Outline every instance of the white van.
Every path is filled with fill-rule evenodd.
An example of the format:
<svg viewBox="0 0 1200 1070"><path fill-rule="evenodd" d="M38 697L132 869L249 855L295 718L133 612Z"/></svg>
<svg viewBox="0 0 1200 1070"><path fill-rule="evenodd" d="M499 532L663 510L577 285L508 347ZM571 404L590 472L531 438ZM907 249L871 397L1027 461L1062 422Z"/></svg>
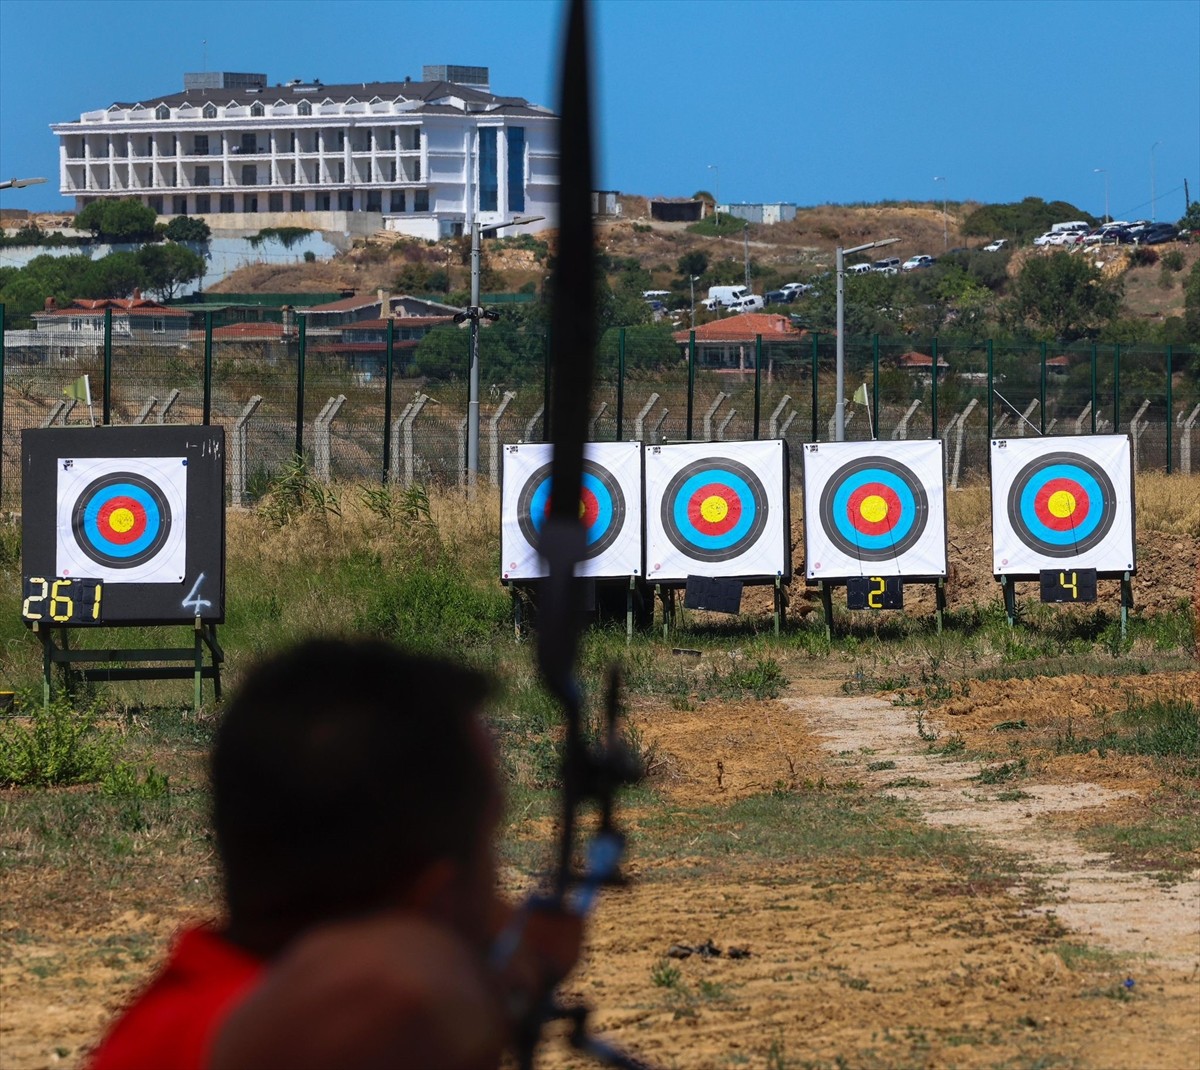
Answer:
<svg viewBox="0 0 1200 1070"><path fill-rule="evenodd" d="M752 294L747 294L729 306L729 311L733 313L739 313L759 311L765 307L763 296Z"/></svg>
<svg viewBox="0 0 1200 1070"><path fill-rule="evenodd" d="M707 300L701 302L701 307L708 311L712 311L719 307L727 307L731 306L749 293L748 289L743 285L710 286Z"/></svg>
<svg viewBox="0 0 1200 1070"><path fill-rule="evenodd" d="M849 266L845 268L845 273L854 275L867 274L873 270L873 265L869 263L857 263Z"/></svg>
<svg viewBox="0 0 1200 1070"><path fill-rule="evenodd" d="M1049 234L1070 233L1076 233L1085 234L1092 229L1090 225L1083 221L1067 221L1069 222L1054 223L1050 229Z"/></svg>

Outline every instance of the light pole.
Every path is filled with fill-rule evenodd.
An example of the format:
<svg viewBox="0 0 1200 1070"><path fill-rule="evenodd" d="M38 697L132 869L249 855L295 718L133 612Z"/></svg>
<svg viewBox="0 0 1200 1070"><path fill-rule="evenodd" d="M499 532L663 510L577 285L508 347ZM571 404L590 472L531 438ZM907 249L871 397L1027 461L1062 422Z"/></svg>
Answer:
<svg viewBox="0 0 1200 1070"><path fill-rule="evenodd" d="M691 309L691 315L690 324L693 329L695 325L695 307L694 284L701 276L690 275L689 278L690 293Z"/></svg>
<svg viewBox="0 0 1200 1070"><path fill-rule="evenodd" d="M1158 139L1151 147L1150 153L1151 175L1151 222L1156 221L1155 157L1155 150L1162 141Z"/></svg>
<svg viewBox="0 0 1200 1070"><path fill-rule="evenodd" d="M845 423L844 419L845 327L845 301L844 297L845 255L893 244L901 240L897 237L892 237L846 249L836 247L836 392L835 415L835 441L844 441Z"/></svg>
<svg viewBox="0 0 1200 1070"><path fill-rule="evenodd" d="M1105 223L1111 222L1111 218L1109 212L1109 181L1107 169L1099 168L1094 168L1092 173L1101 173L1104 175L1105 197L1105 214L1104 219Z"/></svg>
<svg viewBox="0 0 1200 1070"><path fill-rule="evenodd" d="M479 442L480 422L479 399L480 392L479 375L479 341L480 319L499 320L499 313L480 307L480 248L482 236L510 227L524 225L543 220L543 216L519 217L506 222L484 225L476 220L472 225L471 264L471 304L467 309L454 315L454 320L459 323L470 319L470 347L467 464L469 486L473 486L479 470Z"/></svg>
<svg viewBox="0 0 1200 1070"><path fill-rule="evenodd" d="M745 288L749 292L751 288L751 277L749 247L749 222L744 222L743 230L744 244L744 274Z"/></svg>
<svg viewBox="0 0 1200 1070"><path fill-rule="evenodd" d="M47 180L43 177L29 178L13 179L0 181L0 190L12 188L23 188L35 184L45 183Z"/></svg>
<svg viewBox="0 0 1200 1070"><path fill-rule="evenodd" d="M719 201L719 169L718 165L709 164L706 168L714 171L715 178L714 191L714 202L715 222L718 235L720 224Z"/></svg>
<svg viewBox="0 0 1200 1070"><path fill-rule="evenodd" d="M944 251L948 250L948 229L947 218L946 181L945 176L934 176L933 180L935 183L939 182L943 183L942 191L943 195L943 229Z"/></svg>

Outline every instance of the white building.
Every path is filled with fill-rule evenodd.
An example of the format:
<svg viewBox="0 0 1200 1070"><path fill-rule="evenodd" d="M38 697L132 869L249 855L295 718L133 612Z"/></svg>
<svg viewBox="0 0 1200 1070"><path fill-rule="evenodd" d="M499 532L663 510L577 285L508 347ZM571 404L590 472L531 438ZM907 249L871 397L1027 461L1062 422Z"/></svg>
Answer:
<svg viewBox="0 0 1200 1070"><path fill-rule="evenodd" d="M521 98L490 94L487 67L425 67L425 80L328 86L315 82L268 86L266 75L223 73L186 74L184 91L83 113L77 121L51 125L60 142L60 190L81 208L100 197L137 197L161 215L200 215L216 230L256 230L270 226L299 226L361 234L385 228L431 240L459 233L475 219L487 224L526 214L548 217L530 231L554 225L557 209L557 116Z"/></svg>

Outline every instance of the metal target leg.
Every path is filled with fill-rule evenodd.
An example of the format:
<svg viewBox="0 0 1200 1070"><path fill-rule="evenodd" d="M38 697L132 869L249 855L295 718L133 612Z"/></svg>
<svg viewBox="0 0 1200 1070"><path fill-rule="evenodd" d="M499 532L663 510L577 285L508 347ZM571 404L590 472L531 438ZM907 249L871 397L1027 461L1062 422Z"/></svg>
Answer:
<svg viewBox="0 0 1200 1070"><path fill-rule="evenodd" d="M938 634L941 634L943 630L943 619L946 606L946 600L945 579L938 579L935 587L936 609L936 629Z"/></svg>
<svg viewBox="0 0 1200 1070"><path fill-rule="evenodd" d="M832 588L825 580L818 583L818 588L821 594L822 604L825 619L826 633L826 638L831 641L833 636L833 621Z"/></svg>
<svg viewBox="0 0 1200 1070"><path fill-rule="evenodd" d="M1015 626L1016 609L1015 604L1015 586L1006 576L1002 576L1000 581L1001 583L1007 621L1010 628Z"/></svg>
<svg viewBox="0 0 1200 1070"><path fill-rule="evenodd" d="M52 638L49 632L42 629L36 622L33 627L41 642L43 650L43 712L48 711L53 695L52 670L53 666L52 651Z"/></svg>
<svg viewBox="0 0 1200 1070"><path fill-rule="evenodd" d="M198 717L202 703L202 683L204 663L204 640L203 623L200 617L195 617L194 624L194 698L193 706L194 712Z"/></svg>
<svg viewBox="0 0 1200 1070"><path fill-rule="evenodd" d="M1130 572L1124 572L1121 584L1121 637L1123 641L1127 638L1128 614L1133 602L1132 593L1131 576Z"/></svg>
<svg viewBox="0 0 1200 1070"><path fill-rule="evenodd" d="M631 575L629 581L627 592L626 635L627 641L627 645L631 642L633 637L634 617L634 597L636 577Z"/></svg>

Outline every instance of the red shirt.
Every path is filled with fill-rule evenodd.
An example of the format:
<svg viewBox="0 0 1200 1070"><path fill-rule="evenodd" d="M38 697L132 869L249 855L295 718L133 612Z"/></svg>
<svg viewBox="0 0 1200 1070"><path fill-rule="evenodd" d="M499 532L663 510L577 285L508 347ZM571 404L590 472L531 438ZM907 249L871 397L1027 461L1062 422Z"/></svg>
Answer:
<svg viewBox="0 0 1200 1070"><path fill-rule="evenodd" d="M265 963L202 926L183 932L163 969L117 1020L87 1064L87 1070L205 1070L217 1030L237 1004L247 996L262 974Z"/></svg>

